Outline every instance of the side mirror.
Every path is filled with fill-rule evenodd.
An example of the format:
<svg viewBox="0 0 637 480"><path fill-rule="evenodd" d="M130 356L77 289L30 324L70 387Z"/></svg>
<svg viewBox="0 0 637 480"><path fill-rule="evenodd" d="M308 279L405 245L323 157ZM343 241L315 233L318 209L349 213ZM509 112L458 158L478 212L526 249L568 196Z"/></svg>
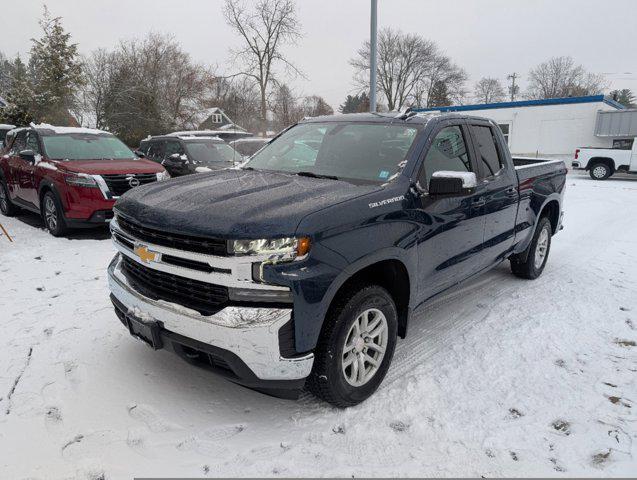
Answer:
<svg viewBox="0 0 637 480"><path fill-rule="evenodd" d="M429 183L429 195L460 195L470 193L471 190L477 186L477 178L474 172L437 171L433 173Z"/></svg>
<svg viewBox="0 0 637 480"><path fill-rule="evenodd" d="M135 149L134 154L140 158L145 158L146 156L143 151L139 150L136 150Z"/></svg>
<svg viewBox="0 0 637 480"><path fill-rule="evenodd" d="M19 154L20 158L31 163L35 163L35 154L33 150L29 149L26 149L19 152Z"/></svg>

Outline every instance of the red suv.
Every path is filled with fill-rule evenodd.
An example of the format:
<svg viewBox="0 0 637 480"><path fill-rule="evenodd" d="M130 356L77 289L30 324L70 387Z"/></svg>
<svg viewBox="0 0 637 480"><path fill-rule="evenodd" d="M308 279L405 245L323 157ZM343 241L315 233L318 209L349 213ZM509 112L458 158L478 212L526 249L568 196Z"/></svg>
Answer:
<svg viewBox="0 0 637 480"><path fill-rule="evenodd" d="M133 187L169 178L164 168L154 162L139 158L128 147L112 134L94 129L38 125L13 130L8 133L0 161L0 211L6 216L12 216L20 208L38 213L42 216L47 229L55 236L63 235L68 229L95 226L109 222L113 215L112 208L115 202L120 196Z"/></svg>

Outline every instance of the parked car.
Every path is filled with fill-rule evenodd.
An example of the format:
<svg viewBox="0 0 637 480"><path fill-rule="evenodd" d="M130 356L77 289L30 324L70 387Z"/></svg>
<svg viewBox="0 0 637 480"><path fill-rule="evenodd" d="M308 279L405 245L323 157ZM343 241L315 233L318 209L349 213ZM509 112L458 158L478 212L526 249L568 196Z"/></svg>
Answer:
<svg viewBox="0 0 637 480"><path fill-rule="evenodd" d="M182 137L190 136L197 137L218 137L226 142L230 142L242 138L248 138L253 137L253 134L242 130L232 129L227 129L225 130L207 130L179 131L168 134L168 135Z"/></svg>
<svg viewBox="0 0 637 480"><path fill-rule="evenodd" d="M251 137L235 140L230 142L230 146L235 150L245 159L249 158L253 155L264 146L269 143L271 139L267 138L257 137Z"/></svg>
<svg viewBox="0 0 637 480"><path fill-rule="evenodd" d="M138 152L142 153L145 157L164 166L172 177L176 177L196 173L202 173L234 166L235 162L241 161L242 157L230 146L218 137L197 137L191 136L181 137L168 135L147 138L141 142Z"/></svg>
<svg viewBox="0 0 637 480"><path fill-rule="evenodd" d="M14 125L4 124L0 124L0 149L4 147L4 143L6 135L9 131L15 128L15 126Z"/></svg>
<svg viewBox="0 0 637 480"><path fill-rule="evenodd" d="M540 276L546 264L553 236L561 229L566 167L562 161L525 160L516 168L500 128L491 120L450 114L411 114L395 115L361 114L306 119L277 137L240 168L137 189L118 201L111 229L118 253L107 270L116 314L130 333L157 349L168 348L191 362L227 376L230 380L272 394L291 397L305 385L316 395L339 407L355 405L375 392L390 366L397 338L406 336L409 323L426 311L427 300L509 259L514 275L532 280Z"/></svg>
<svg viewBox="0 0 637 480"><path fill-rule="evenodd" d="M591 178L595 180L605 180L617 172L632 173L637 173L637 142L632 139L624 139L615 143L615 148L606 148L584 147L576 149L574 159L571 164L573 168L587 170Z"/></svg>
<svg viewBox="0 0 637 480"><path fill-rule="evenodd" d="M55 236L63 235L68 229L103 225L111 220L113 206L118 198L133 187L169 178L164 168L150 161L139 158L114 135L100 130L42 125L12 130L7 136L7 144L0 159L0 211L6 216L12 216L21 208L41 215L48 230Z"/></svg>

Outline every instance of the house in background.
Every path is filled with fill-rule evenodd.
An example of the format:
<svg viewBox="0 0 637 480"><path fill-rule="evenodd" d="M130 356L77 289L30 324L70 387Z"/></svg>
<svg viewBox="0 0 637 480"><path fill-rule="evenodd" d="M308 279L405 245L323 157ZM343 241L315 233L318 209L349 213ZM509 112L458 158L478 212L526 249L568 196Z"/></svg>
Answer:
<svg viewBox="0 0 637 480"><path fill-rule="evenodd" d="M584 146L612 148L616 139L600 135L597 129L598 117L605 112L617 112L626 108L609 97L597 95L590 96L494 103L488 104L452 106L427 109L416 109L420 112L434 111L453 112L490 118L500 126L506 138L512 154L520 156L550 157L568 160L572 158L576 149Z"/></svg>
<svg viewBox="0 0 637 480"><path fill-rule="evenodd" d="M200 120L197 127L198 130L230 130L247 131L242 127L237 125L227 116L223 110L217 107L213 107L202 112L200 116L199 115Z"/></svg>

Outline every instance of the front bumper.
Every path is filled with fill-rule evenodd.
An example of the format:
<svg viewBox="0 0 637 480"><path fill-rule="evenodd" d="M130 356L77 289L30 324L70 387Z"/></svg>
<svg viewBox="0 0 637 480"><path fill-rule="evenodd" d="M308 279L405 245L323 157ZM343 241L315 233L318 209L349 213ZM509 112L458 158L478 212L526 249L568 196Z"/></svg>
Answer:
<svg viewBox="0 0 637 480"><path fill-rule="evenodd" d="M109 284L116 309L139 322L148 324L157 323L161 334L166 337L168 346L175 351L184 349L180 347L175 348L175 344L188 346L187 351L193 350L222 357L230 367L232 375L228 376L233 381L254 388L265 390L270 389L299 388L311 371L314 358L312 353L292 358L281 357L279 342L279 330L292 319L292 310L288 308L270 308L229 306L208 317L187 308L160 300L154 300L140 294L129 283L120 268L120 253L109 264L108 272Z"/></svg>

